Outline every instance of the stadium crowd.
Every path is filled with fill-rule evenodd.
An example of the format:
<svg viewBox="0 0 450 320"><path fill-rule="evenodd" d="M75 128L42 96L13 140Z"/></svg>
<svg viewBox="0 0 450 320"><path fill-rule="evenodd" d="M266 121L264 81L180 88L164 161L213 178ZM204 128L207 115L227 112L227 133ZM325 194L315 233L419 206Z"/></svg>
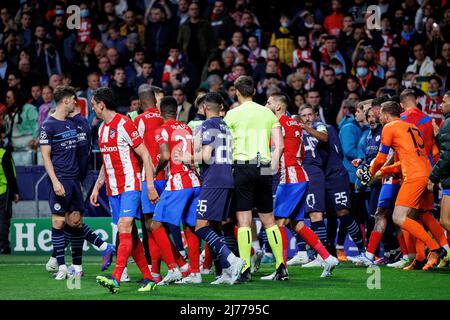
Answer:
<svg viewBox="0 0 450 320"><path fill-rule="evenodd" d="M103 122L94 109L93 98L100 88L110 88L115 99L116 110L134 120L144 112L139 87L150 84L159 104L164 96L173 96L177 104L175 120L189 125L193 129L206 118L205 110L199 107L198 99L206 93L218 93L224 100L221 116L240 106L235 81L245 75L252 78L255 90L253 101L266 106L269 98L281 93L287 94L285 114L303 121L306 110L313 110L325 128L304 129L311 136L320 140L320 133L336 131L342 150L342 164L348 177L350 212L347 219L346 208L336 207L337 215L329 215L326 227L315 219L312 229L327 249L314 249L319 253L324 250L344 261L348 259L343 249L345 239L348 233L357 246L361 257L355 263L372 264L379 255L377 243L383 242L384 253L377 262L416 269L427 265L420 244L405 243L410 238L397 235L392 221L380 222L379 197L383 183L377 180L367 187L368 169L379 150L382 127L380 112L383 102L398 101L406 112L417 107L422 111L434 140L445 119L441 107L446 92L450 91L450 2L443 0L366 1L362 0L303 1L199 0L140 0L52 1L26 0L0 6L0 124L3 146L12 156L16 165L30 165L39 163L40 128L56 110L54 91L62 85L75 87L79 103L85 97L85 116L91 129L93 149L99 151L99 129ZM298 237L299 253L286 265L307 264L318 266L324 263L306 253L304 239ZM431 214L421 222L431 231L441 247L449 248L444 233L438 230ZM65 11L70 4L80 5L81 26L72 30L67 23L71 16ZM379 25L372 27L369 23L371 12L367 12L369 5L376 5L379 15L374 19ZM271 258L271 238L263 233L267 259ZM436 185L434 215L439 216L439 189ZM256 256L260 254L258 241L253 241ZM314 148L308 139L304 139L305 149ZM106 102L109 98L102 97L97 102ZM337 228L338 222L347 228ZM375 245L369 245L373 235ZM433 183L440 181L437 174Z"/></svg>

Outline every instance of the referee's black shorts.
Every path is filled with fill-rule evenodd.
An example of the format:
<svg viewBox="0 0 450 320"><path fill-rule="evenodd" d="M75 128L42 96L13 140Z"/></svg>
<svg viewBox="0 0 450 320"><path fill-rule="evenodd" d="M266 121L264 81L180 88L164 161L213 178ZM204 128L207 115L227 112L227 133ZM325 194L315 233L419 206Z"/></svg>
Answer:
<svg viewBox="0 0 450 320"><path fill-rule="evenodd" d="M269 174L267 169L270 169L270 165L262 165L259 167L254 164L234 164L234 182L235 186L234 195L234 204L236 211L249 211L255 208L257 209L259 213L269 213L273 212L273 201L272 190L273 176ZM264 174L261 174L262 170Z"/></svg>

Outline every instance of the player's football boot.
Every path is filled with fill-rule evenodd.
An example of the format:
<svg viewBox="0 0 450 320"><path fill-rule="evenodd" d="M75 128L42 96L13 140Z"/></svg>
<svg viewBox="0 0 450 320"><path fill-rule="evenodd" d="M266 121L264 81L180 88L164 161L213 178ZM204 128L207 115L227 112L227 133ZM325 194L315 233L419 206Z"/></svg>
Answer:
<svg viewBox="0 0 450 320"><path fill-rule="evenodd" d="M201 273L190 273L188 276L184 277L180 280L175 281L174 283L177 284L195 284L202 283L202 278Z"/></svg>
<svg viewBox="0 0 450 320"><path fill-rule="evenodd" d="M252 281L252 277L251 275L250 268L248 268L243 272L241 272L241 273L238 280L235 282L240 284L243 283L247 283Z"/></svg>
<svg viewBox="0 0 450 320"><path fill-rule="evenodd" d="M211 269L207 269L203 268L203 266L200 267L200 272L202 275L206 275L213 274L213 270Z"/></svg>
<svg viewBox="0 0 450 320"><path fill-rule="evenodd" d="M439 268L443 268L447 266L448 264L449 266L450 260L450 249L448 252L447 250L447 255L442 259L441 260L439 264L438 265Z"/></svg>
<svg viewBox="0 0 450 320"><path fill-rule="evenodd" d="M64 265L60 265L62 266L59 266L58 272L54 274L55 281L56 280L63 280L67 279L67 275L68 271L66 266Z"/></svg>
<svg viewBox="0 0 450 320"><path fill-rule="evenodd" d="M302 265L302 268L306 268L321 267L323 262L323 259L319 256L316 257L316 258L308 263Z"/></svg>
<svg viewBox="0 0 450 320"><path fill-rule="evenodd" d="M340 262L344 262L348 261L348 259L346 253L344 249L340 249L336 248L336 252L337 258Z"/></svg>
<svg viewBox="0 0 450 320"><path fill-rule="evenodd" d="M378 265L384 265L388 264L390 260L389 261L389 257L383 256L383 257L376 259L373 263L373 264Z"/></svg>
<svg viewBox="0 0 450 320"><path fill-rule="evenodd" d="M322 278L331 276L333 271L338 264L339 266L339 260L335 257L331 255L327 258L327 259L323 261L323 271L321 275Z"/></svg>
<svg viewBox="0 0 450 320"><path fill-rule="evenodd" d="M157 289L157 286L155 282L149 279L144 279L140 284L140 289L139 287L138 292L148 292L153 291Z"/></svg>
<svg viewBox="0 0 450 320"><path fill-rule="evenodd" d="M365 253L364 251L363 253L362 253L355 257L356 261L355 264L359 266L369 266L374 264L374 262L371 258L370 260Z"/></svg>
<svg viewBox="0 0 450 320"><path fill-rule="evenodd" d="M304 251L298 251L296 255L294 257L287 261L287 265L290 266L302 265L306 264L310 262L310 260L306 252Z"/></svg>
<svg viewBox="0 0 450 320"><path fill-rule="evenodd" d="M289 279L289 275L285 265L282 263L275 272L267 276L265 276L261 277L261 280L282 281L290 280Z"/></svg>
<svg viewBox="0 0 450 320"><path fill-rule="evenodd" d="M168 272L166 276L164 277L162 281L157 284L159 285L167 285L174 282L182 279L182 275L179 269L177 268L173 268L175 269L168 270Z"/></svg>
<svg viewBox="0 0 450 320"><path fill-rule="evenodd" d="M120 281L121 282L130 282L131 280L129 276L127 267L125 267L122 274Z"/></svg>
<svg viewBox="0 0 450 320"><path fill-rule="evenodd" d="M439 261L445 257L447 253L445 249L441 248L440 248L437 250L431 251L428 255L426 264L423 266L422 270L426 271L430 269L435 265L439 263Z"/></svg>
<svg viewBox="0 0 450 320"><path fill-rule="evenodd" d="M250 272L253 273L259 270L262 259L264 255L264 252L261 250L256 250L254 254L251 258L251 265Z"/></svg>
<svg viewBox="0 0 450 320"><path fill-rule="evenodd" d="M111 293L115 294L119 293L120 287L120 283L112 276L97 276L95 281L103 287L107 288Z"/></svg>
<svg viewBox="0 0 450 320"><path fill-rule="evenodd" d="M49 272L57 272L58 270L58 266L57 259L51 256L46 264L46 270Z"/></svg>
<svg viewBox="0 0 450 320"><path fill-rule="evenodd" d="M414 259L412 263L409 265L403 268L403 270L418 270L423 268L425 264L425 261L419 261L415 259Z"/></svg>
<svg viewBox="0 0 450 320"><path fill-rule="evenodd" d="M401 269L405 267L411 263L412 261L410 259L402 257L401 259L396 262L392 263L389 263L385 266L393 268L397 268Z"/></svg>
<svg viewBox="0 0 450 320"><path fill-rule="evenodd" d="M102 272L106 270L111 264L116 251L115 247L111 244L108 244L106 249L102 252L102 261L101 270Z"/></svg>
<svg viewBox="0 0 450 320"><path fill-rule="evenodd" d="M226 272L223 272L220 276L216 278L217 279L209 284L215 285L224 284L230 284L231 280L229 276Z"/></svg>
<svg viewBox="0 0 450 320"><path fill-rule="evenodd" d="M239 278L241 274L242 269L244 268L246 263L245 260L236 257L230 267L224 270L222 274L226 274L228 276L229 284L232 285L236 283L236 282Z"/></svg>

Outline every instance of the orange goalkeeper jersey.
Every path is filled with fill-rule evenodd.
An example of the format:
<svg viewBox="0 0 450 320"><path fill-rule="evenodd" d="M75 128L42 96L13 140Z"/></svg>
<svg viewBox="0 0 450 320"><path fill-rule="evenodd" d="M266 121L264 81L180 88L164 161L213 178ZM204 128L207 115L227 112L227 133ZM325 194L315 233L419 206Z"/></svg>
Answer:
<svg viewBox="0 0 450 320"><path fill-rule="evenodd" d="M396 120L385 125L382 131L381 138L381 145L379 151L371 168L370 171L373 175L382 167L386 160L390 146L394 149L399 158L403 177L403 181L423 177L428 177L431 171L431 165L426 155L425 144L419 130L415 125L400 120Z"/></svg>

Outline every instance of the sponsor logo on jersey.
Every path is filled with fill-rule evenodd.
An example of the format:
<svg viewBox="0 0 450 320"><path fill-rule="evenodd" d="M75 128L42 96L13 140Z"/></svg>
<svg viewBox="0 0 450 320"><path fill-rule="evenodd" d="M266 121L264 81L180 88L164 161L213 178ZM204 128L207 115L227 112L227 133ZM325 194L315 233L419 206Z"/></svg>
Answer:
<svg viewBox="0 0 450 320"><path fill-rule="evenodd" d="M118 151L118 148L115 146L111 146L113 147L103 147L99 150L103 153L104 152L114 152Z"/></svg>

